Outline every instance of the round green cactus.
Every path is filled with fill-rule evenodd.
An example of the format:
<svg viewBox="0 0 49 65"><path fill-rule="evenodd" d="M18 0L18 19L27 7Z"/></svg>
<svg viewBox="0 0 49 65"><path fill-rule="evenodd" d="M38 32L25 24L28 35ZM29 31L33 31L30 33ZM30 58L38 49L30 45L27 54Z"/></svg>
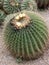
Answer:
<svg viewBox="0 0 49 65"><path fill-rule="evenodd" d="M35 1L33 0L23 0L22 5L21 3L21 8L22 10L26 10L37 11L37 5Z"/></svg>
<svg viewBox="0 0 49 65"><path fill-rule="evenodd" d="M5 0L0 0L0 7L1 9L3 5L3 1Z"/></svg>
<svg viewBox="0 0 49 65"><path fill-rule="evenodd" d="M6 16L7 15L3 12L5 11L0 10L0 25L3 23L4 19Z"/></svg>
<svg viewBox="0 0 49 65"><path fill-rule="evenodd" d="M19 0L4 0L3 7L6 13L10 14L13 13L20 11L20 7L21 9Z"/></svg>
<svg viewBox="0 0 49 65"><path fill-rule="evenodd" d="M38 7L39 8L43 9L48 8L49 4L49 0L36 0Z"/></svg>
<svg viewBox="0 0 49 65"><path fill-rule="evenodd" d="M16 58L20 58L29 60L30 59L34 59L39 57L43 52L46 45L47 39L47 34L48 34L46 25L45 24L44 19L36 13L31 11L22 11L18 13L14 16L12 17L14 18L10 19L10 22L9 20L5 28L4 33L4 38L5 42L10 50L11 51L14 53Z"/></svg>

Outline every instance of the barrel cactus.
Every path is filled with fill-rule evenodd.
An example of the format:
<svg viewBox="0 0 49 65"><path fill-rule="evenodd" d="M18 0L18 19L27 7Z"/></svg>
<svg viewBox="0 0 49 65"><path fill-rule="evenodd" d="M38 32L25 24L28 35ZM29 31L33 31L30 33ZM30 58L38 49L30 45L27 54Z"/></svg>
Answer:
<svg viewBox="0 0 49 65"><path fill-rule="evenodd" d="M7 15L3 12L5 11L0 10L0 25L3 23L4 19L6 16Z"/></svg>
<svg viewBox="0 0 49 65"><path fill-rule="evenodd" d="M10 14L13 13L20 11L20 7L21 9L19 0L4 0L3 7L6 13Z"/></svg>
<svg viewBox="0 0 49 65"><path fill-rule="evenodd" d="M38 7L39 8L43 9L48 8L49 4L49 0L36 0Z"/></svg>
<svg viewBox="0 0 49 65"><path fill-rule="evenodd" d="M4 40L7 46L11 52L15 54L14 56L17 58L19 58L27 60L38 58L42 53L43 55L43 52L46 46L47 38L47 34L48 34L46 25L45 24L44 19L36 13L35 13L31 11L22 11L18 13L14 16L12 17L14 18L10 19L10 22L9 20L5 28L4 33Z"/></svg>
<svg viewBox="0 0 49 65"><path fill-rule="evenodd" d="M21 8L22 10L26 10L37 11L37 5L35 1L36 0L23 0L22 5L21 3Z"/></svg>

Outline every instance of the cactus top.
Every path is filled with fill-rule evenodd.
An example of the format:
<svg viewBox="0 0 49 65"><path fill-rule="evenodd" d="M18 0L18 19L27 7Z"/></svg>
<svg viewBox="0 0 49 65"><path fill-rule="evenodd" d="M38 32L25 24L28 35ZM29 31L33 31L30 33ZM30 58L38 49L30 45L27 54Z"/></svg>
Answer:
<svg viewBox="0 0 49 65"><path fill-rule="evenodd" d="M15 3L15 0L10 0L9 2L11 6L18 6L20 4L16 1Z"/></svg>
<svg viewBox="0 0 49 65"><path fill-rule="evenodd" d="M6 13L11 14L9 13L14 13L20 11L20 2L17 0L4 0L3 6L4 5L3 7Z"/></svg>
<svg viewBox="0 0 49 65"><path fill-rule="evenodd" d="M14 26L18 29L22 29L20 28L27 26L31 21L30 22L30 17L24 13L20 13L20 14L16 16L13 18L11 23L15 25Z"/></svg>
<svg viewBox="0 0 49 65"><path fill-rule="evenodd" d="M24 10L33 11L37 11L37 5L35 1L33 0L23 0L21 5L21 9Z"/></svg>

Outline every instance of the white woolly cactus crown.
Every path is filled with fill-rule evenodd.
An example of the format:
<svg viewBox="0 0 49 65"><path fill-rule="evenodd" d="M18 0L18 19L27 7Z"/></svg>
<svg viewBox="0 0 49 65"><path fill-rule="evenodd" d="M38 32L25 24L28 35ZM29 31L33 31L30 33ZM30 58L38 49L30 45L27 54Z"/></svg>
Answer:
<svg viewBox="0 0 49 65"><path fill-rule="evenodd" d="M30 17L28 16L24 13L20 13L19 15L15 16L12 22L12 24L14 24L16 28L22 29L20 28L25 27L30 23ZM22 20L23 18L23 22ZM21 20L21 21L20 22L20 20Z"/></svg>

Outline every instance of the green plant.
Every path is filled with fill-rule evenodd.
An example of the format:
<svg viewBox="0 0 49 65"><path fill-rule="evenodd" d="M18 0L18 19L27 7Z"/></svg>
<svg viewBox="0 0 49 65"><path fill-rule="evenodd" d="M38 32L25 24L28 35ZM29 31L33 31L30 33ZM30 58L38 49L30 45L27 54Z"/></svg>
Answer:
<svg viewBox="0 0 49 65"><path fill-rule="evenodd" d="M43 52L46 45L47 39L47 34L48 34L46 25L45 24L44 19L36 13L31 11L22 11L18 13L14 16L12 17L14 18L10 19L10 22L9 20L5 28L4 34L4 38L5 42L7 45L10 51L12 51L12 53L16 54L14 56L17 58L28 59L26 60L38 58ZM7 19L8 21L8 18Z"/></svg>
<svg viewBox="0 0 49 65"><path fill-rule="evenodd" d="M13 13L20 11L20 7L21 9L19 0L4 0L3 7L6 13L10 14Z"/></svg>
<svg viewBox="0 0 49 65"><path fill-rule="evenodd" d="M33 0L23 0L22 5L21 3L21 8L22 10L26 10L37 11L37 5L35 1Z"/></svg>
<svg viewBox="0 0 49 65"><path fill-rule="evenodd" d="M49 0L36 0L38 7L39 8L43 9L44 8L48 8L49 4Z"/></svg>
<svg viewBox="0 0 49 65"><path fill-rule="evenodd" d="M0 7L1 9L3 5L3 1L5 0L0 0Z"/></svg>
<svg viewBox="0 0 49 65"><path fill-rule="evenodd" d="M3 23L4 19L6 16L7 15L3 12L5 11L0 10L0 25Z"/></svg>

